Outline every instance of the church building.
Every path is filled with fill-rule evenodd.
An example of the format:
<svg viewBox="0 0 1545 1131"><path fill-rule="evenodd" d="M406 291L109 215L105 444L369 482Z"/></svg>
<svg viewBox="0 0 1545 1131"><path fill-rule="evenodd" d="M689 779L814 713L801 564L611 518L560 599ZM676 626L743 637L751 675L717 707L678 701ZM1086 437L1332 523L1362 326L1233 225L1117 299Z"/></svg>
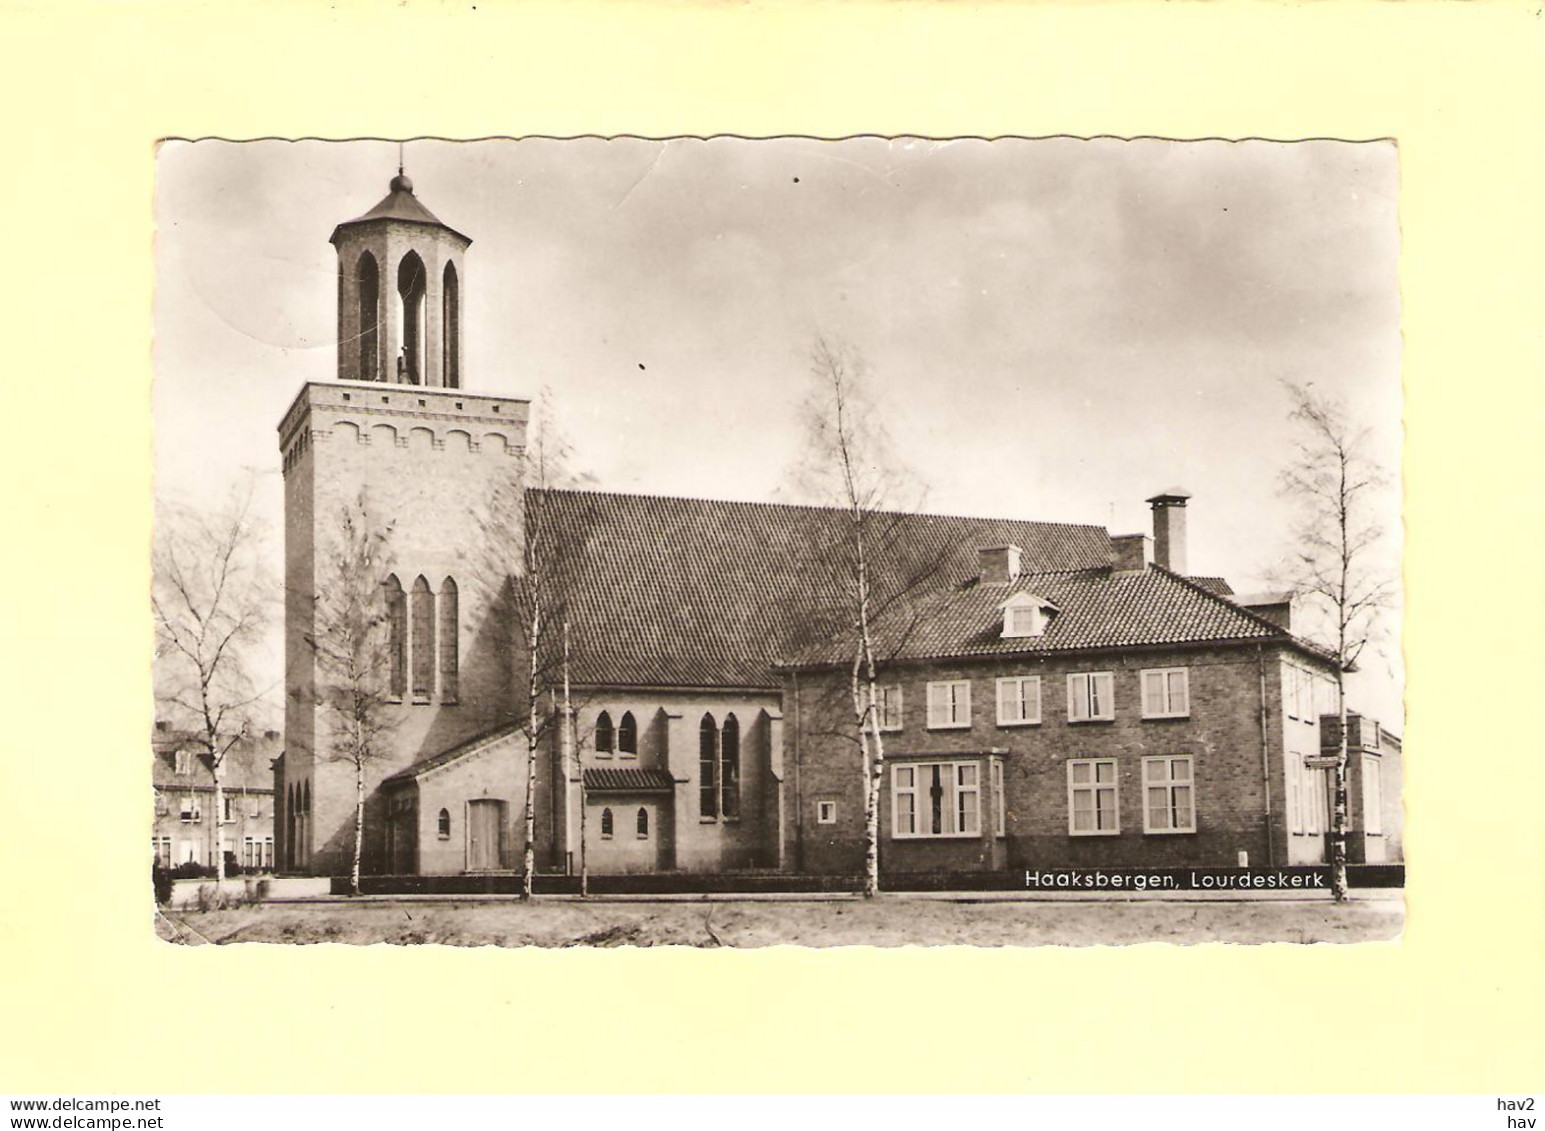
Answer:
<svg viewBox="0 0 1545 1131"><path fill-rule="evenodd" d="M462 310L470 238L436 218L400 172L375 208L336 227L338 348L336 381L305 384L278 426L285 497L285 754L275 762L275 834L281 871L344 875L354 859L356 767L337 757L316 655L318 602L336 582L343 515L362 508L380 521L379 598L391 649L384 751L365 768L364 872L398 877L517 871L525 843L528 674L508 602L522 580L522 533L530 523L579 551L564 582L571 623L570 726L544 727L534 780L536 865L545 874L649 873L859 874L864 863L863 783L847 694L848 664L826 629L843 602L840 578L822 564L844 537L845 512L813 507L534 488L523 484L528 401L477 393L462 365ZM1032 868L1278 865L1324 862L1329 801L1321 716L1334 711L1333 668L1324 653L1293 634L1285 598L1242 599L1221 579L1188 572L1185 491L1170 488L1152 496L1153 532L1115 536L1099 526L917 514L887 515L895 545L928 569L883 620L881 870L893 875L1005 872ZM1399 859L1398 739L1359 754L1357 798L1377 811L1353 813L1368 859ZM540 702L559 713L560 690L544 676Z"/></svg>

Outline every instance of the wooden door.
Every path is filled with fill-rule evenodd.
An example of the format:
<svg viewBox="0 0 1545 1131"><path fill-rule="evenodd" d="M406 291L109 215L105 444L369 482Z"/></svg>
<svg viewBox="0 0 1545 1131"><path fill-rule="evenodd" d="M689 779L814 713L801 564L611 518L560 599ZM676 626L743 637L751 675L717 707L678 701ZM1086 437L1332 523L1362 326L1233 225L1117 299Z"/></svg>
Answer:
<svg viewBox="0 0 1545 1131"><path fill-rule="evenodd" d="M468 821L468 871L496 870L502 866L501 840L504 804L498 800L480 799L469 802Z"/></svg>

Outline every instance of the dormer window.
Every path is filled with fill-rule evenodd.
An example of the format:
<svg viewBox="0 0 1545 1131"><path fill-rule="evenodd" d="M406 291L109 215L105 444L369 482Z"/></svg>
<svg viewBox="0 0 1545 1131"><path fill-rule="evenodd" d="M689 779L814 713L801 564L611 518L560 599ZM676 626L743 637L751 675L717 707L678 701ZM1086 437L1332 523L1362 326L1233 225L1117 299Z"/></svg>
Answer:
<svg viewBox="0 0 1545 1131"><path fill-rule="evenodd" d="M1002 607L1003 615L1002 639L1037 637L1044 633L1048 620L1047 614L1056 608L1051 603L1037 595L1022 593L1010 598Z"/></svg>

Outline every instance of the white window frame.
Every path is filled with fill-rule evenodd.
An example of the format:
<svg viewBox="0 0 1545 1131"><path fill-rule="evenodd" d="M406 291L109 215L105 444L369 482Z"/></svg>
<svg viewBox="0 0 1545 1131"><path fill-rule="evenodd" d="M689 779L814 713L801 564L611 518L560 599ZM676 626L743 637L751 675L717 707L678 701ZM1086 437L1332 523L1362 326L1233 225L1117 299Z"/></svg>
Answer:
<svg viewBox="0 0 1545 1131"><path fill-rule="evenodd" d="M1188 754L1146 756L1143 760L1143 811L1144 833L1150 835L1183 835L1197 833L1197 793L1195 756ZM1188 788L1190 797L1189 810L1190 824L1184 827L1156 828L1151 823L1150 789L1164 789L1166 796L1166 811L1173 820L1175 810L1174 795L1177 788ZM1174 773L1176 763L1185 763L1187 777L1178 779Z"/></svg>
<svg viewBox="0 0 1545 1131"><path fill-rule="evenodd" d="M955 761L943 760L897 763L891 764L892 811L891 834L893 839L918 840L979 839L982 834L982 759L973 758ZM947 794L941 801L941 832L933 832L921 803L928 790L918 773L926 770L930 780L936 768L940 772L941 782L948 782ZM911 831L902 831L903 823L900 819L900 798L910 796L912 804ZM963 831L964 797L975 798L971 814L973 827ZM967 783L963 780L968 769L975 779ZM902 784L902 775L907 775L909 784Z"/></svg>
<svg viewBox="0 0 1545 1131"><path fill-rule="evenodd" d="M882 732L897 732L903 730L903 693L901 684L894 684L877 687L878 699L879 727Z"/></svg>
<svg viewBox="0 0 1545 1131"><path fill-rule="evenodd" d="M1288 801L1290 832L1294 835L1305 835L1305 826L1303 804L1304 778L1304 768L1301 755L1294 754L1288 758L1287 767Z"/></svg>
<svg viewBox="0 0 1545 1131"><path fill-rule="evenodd" d="M943 680L928 682L927 687L927 730L971 729L971 680ZM948 706L947 717L936 711L936 706Z"/></svg>
<svg viewBox="0 0 1545 1131"><path fill-rule="evenodd" d="M222 793L222 811L219 824L233 824L236 820L236 797L230 793Z"/></svg>
<svg viewBox="0 0 1545 1131"><path fill-rule="evenodd" d="M836 802L831 800L819 800L817 804L817 824L830 825L836 823Z"/></svg>
<svg viewBox="0 0 1545 1131"><path fill-rule="evenodd" d="M175 774L182 776L187 776L193 774L193 754L190 750L180 749L175 752Z"/></svg>
<svg viewBox="0 0 1545 1131"><path fill-rule="evenodd" d="M994 805L994 833L999 838L1006 836L1006 805L1004 793L1004 780L1003 761L994 757L990 762L990 778L993 791Z"/></svg>
<svg viewBox="0 0 1545 1131"><path fill-rule="evenodd" d="M181 823L192 824L201 823L201 808L197 794L186 794L182 796L179 808L179 819Z"/></svg>
<svg viewBox="0 0 1545 1131"><path fill-rule="evenodd" d="M905 839L919 836L918 829L919 821L917 763L897 764L893 763L891 769L892 799L892 817L891 832L894 839ZM904 795L910 798L910 818L908 831L902 831L903 824L900 818L900 800ZM902 774L907 775L907 781L903 785Z"/></svg>
<svg viewBox="0 0 1545 1131"><path fill-rule="evenodd" d="M1078 758L1068 760L1067 767L1068 832L1070 836L1086 837L1119 836L1121 830L1119 764L1116 758ZM1094 802L1095 828L1082 830L1075 828L1076 794L1089 791L1094 794ZM1111 811L1114 824L1111 829L1099 829L1099 791L1108 789L1111 793ZM1090 770L1090 780L1086 783L1074 783L1077 766L1087 766ZM1099 781L1099 768L1102 764L1112 767L1110 783Z"/></svg>
<svg viewBox="0 0 1545 1131"><path fill-rule="evenodd" d="M1383 836L1382 815L1383 786L1382 781L1382 763L1379 757L1364 755L1362 761L1363 789L1363 830L1366 836Z"/></svg>
<svg viewBox="0 0 1545 1131"><path fill-rule="evenodd" d="M1110 671L1087 672L1069 673L1067 677L1068 723L1114 721L1114 673Z"/></svg>
<svg viewBox="0 0 1545 1131"><path fill-rule="evenodd" d="M1190 714L1189 679L1188 668L1182 667L1141 670L1139 674L1142 712L1143 719L1187 718ZM1150 693L1151 685L1157 683L1157 696Z"/></svg>
<svg viewBox="0 0 1545 1131"><path fill-rule="evenodd" d="M1039 676L1016 676L1000 678L996 680L996 693L997 725L1003 727L1039 725L1041 721L1041 680ZM1013 689L1008 703L1018 708L1019 717L1005 714L1005 689ZM1034 687L1033 717L1029 712L1025 688Z"/></svg>

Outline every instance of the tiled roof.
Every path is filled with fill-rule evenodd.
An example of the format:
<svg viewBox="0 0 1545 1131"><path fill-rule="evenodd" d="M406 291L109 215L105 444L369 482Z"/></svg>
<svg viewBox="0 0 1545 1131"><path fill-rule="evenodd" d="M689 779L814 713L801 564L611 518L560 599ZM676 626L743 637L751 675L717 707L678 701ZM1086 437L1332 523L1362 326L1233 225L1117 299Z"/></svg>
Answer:
<svg viewBox="0 0 1545 1131"><path fill-rule="evenodd" d="M596 793L604 792L610 793L670 792L675 788L674 780L668 771L656 768L622 767L599 767L584 769L584 781L587 792Z"/></svg>
<svg viewBox="0 0 1545 1131"><path fill-rule="evenodd" d="M377 220L394 220L442 227L466 240L466 237L442 222L419 201L410 188L397 187L397 181L393 180L393 186L387 195L364 215L337 225L332 239L336 240L338 231L346 227Z"/></svg>
<svg viewBox="0 0 1545 1131"><path fill-rule="evenodd" d="M1225 596L1234 596L1234 591L1226 579L1222 577L1191 576L1187 578L1193 583L1199 585L1210 592Z"/></svg>
<svg viewBox="0 0 1545 1131"><path fill-rule="evenodd" d="M518 732L519 726L506 726L485 733L453 747L414 763L386 777L383 784L408 780L457 759L470 754Z"/></svg>
<svg viewBox="0 0 1545 1131"><path fill-rule="evenodd" d="M894 659L944 658L1086 650L1101 648L1290 638L1270 622L1223 599L1201 584L1155 566L1141 572L1118 572L1108 568L1024 575L1011 584L980 583L975 578L895 610L878 625L881 654ZM1001 605L1010 595L1030 591L1057 606L1041 636L1003 639ZM820 644L797 657L806 662L834 662L847 658Z"/></svg>
<svg viewBox="0 0 1545 1131"><path fill-rule="evenodd" d="M212 790L214 784L210 758L195 739L175 731L157 730L152 737L152 785L164 789ZM271 792L273 784L271 763L281 752L277 734L271 738L266 735L239 742L226 754L222 764L222 785L230 791ZM186 748L192 755L189 774L176 773L177 752Z"/></svg>
<svg viewBox="0 0 1545 1131"><path fill-rule="evenodd" d="M841 620L845 579L840 563L848 517L838 509L576 491L528 491L528 515L570 546L584 546L576 557L573 604L585 612L574 618L573 675L579 683L611 686L776 687L773 666ZM1067 571L1109 565L1108 532L1095 526L918 514L881 515L875 527L887 544L876 557L893 565L893 574L923 579L925 587L953 586L978 573L978 549L1012 543L1022 547L1024 568L1040 571ZM881 590L897 579L877 578Z"/></svg>

